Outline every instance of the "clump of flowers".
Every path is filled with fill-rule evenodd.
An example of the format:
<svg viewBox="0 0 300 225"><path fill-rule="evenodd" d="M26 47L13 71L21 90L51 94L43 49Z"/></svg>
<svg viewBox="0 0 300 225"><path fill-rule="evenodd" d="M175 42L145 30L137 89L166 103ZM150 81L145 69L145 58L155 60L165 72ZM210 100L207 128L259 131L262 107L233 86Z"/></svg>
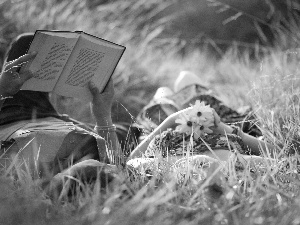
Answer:
<svg viewBox="0 0 300 225"><path fill-rule="evenodd" d="M183 112L178 116L180 117L174 121L179 124L175 129L181 133L185 133L188 135L193 135L194 138L198 139L199 137L204 135L208 133L212 133L213 131L209 128L213 126L214 126L214 117L213 110L209 105L205 105L205 103L198 100L197 100L194 105L184 112Z"/></svg>

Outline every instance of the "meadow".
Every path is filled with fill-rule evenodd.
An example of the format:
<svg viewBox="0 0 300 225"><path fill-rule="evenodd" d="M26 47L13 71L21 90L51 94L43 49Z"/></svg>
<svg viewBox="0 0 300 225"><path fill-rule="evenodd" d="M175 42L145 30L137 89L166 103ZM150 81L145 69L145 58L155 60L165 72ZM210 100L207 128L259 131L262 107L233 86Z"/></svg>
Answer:
<svg viewBox="0 0 300 225"><path fill-rule="evenodd" d="M188 182L180 183L166 175L155 174L150 180L142 175L130 176L129 171L120 166L117 173L119 178L106 188L102 188L98 185L81 185L81 190L70 198L67 193L63 193L56 199L43 189L43 179L32 179L29 170L20 169L16 164L1 172L0 183L0 224L105 224L109 225L122 224L164 224L188 225L200 224L300 224L300 208L298 154L300 135L300 85L299 66L300 20L297 16L290 18L289 23L285 19L270 24L274 36L271 45L263 45L256 43L233 42L225 48L219 40L205 39L200 46L169 33L168 26L173 19L173 15L166 16L164 10L177 1L166 0L162 1L151 0L82 1L76 0L70 1L0 0L0 59L2 59L6 45L18 34L24 32L32 32L38 29L71 30L81 30L126 46L126 51L114 74L116 93L113 120L121 127L130 126L138 113L150 100L159 86L172 87L175 79L181 70L190 70L199 76L205 84L214 90L227 105L235 109L244 106L251 106L257 116L259 125L266 139L276 146L275 162L257 166L257 172L247 169L241 173L231 169L227 179L214 184L214 178L204 179L191 178ZM59 112L68 114L75 119L91 124L94 122L89 110L89 105L78 100L51 95L51 99ZM232 14L228 22L240 19L238 15ZM294 147L295 151L293 155L284 153ZM252 16L253 21L260 21L260 17ZM223 1L207 1L221 7L215 3ZM286 1L287 5L295 1Z"/></svg>

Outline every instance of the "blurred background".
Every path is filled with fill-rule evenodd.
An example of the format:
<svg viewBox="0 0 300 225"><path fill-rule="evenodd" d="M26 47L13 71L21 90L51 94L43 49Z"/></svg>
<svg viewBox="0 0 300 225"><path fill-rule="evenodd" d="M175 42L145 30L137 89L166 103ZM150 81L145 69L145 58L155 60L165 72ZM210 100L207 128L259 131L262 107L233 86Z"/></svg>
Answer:
<svg viewBox="0 0 300 225"><path fill-rule="evenodd" d="M150 100L159 86L165 86L172 87L175 79L181 70L190 70L199 76L205 84L219 92L225 103L234 108L246 105L252 105L256 103L248 96L253 88L253 82L258 79L259 74L276 74L280 77L290 73L289 68L297 72L299 63L298 50L300 39L300 5L298 0L121 0L0 0L0 61L2 61L6 48L12 39L22 32L33 32L38 29L61 30L81 30L105 39L124 45L127 49L114 74L114 78L116 89L116 100L114 106L114 121L119 124L129 125L133 123L137 114ZM60 113L65 113L78 120L89 123L93 123L88 104L75 99L52 95L52 101Z"/></svg>

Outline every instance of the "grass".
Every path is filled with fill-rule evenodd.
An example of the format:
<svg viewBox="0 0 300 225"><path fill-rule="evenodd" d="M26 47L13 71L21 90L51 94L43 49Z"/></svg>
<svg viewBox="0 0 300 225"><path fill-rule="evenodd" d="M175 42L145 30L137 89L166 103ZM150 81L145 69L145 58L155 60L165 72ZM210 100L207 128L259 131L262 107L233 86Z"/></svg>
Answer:
<svg viewBox="0 0 300 225"><path fill-rule="evenodd" d="M175 78L181 70L191 70L200 76L203 82L215 90L226 104L234 108L251 105L255 111L262 130L268 141L273 142L277 147L278 160L271 165L266 159L265 165L256 165L258 171L251 173L249 167L242 173L229 168L227 181L218 176L220 172L214 176L215 183L193 177L185 183L176 183L169 173L157 174L150 180L143 176L130 176L127 170L119 168L117 173L120 178L107 189L101 189L98 182L94 185L86 185L70 199L67 195L61 196L60 201L55 200L42 188L45 181L40 179L33 180L26 166L21 168L16 163L7 176L1 176L0 186L1 190L0 224L145 224L300 224L299 201L298 154L290 156L281 154L292 145L299 146L299 86L299 49L295 48L288 49L289 38L299 41L299 28L293 22L287 37L279 25L275 26L283 46L278 45L255 58L252 53L240 53L234 45L221 57L216 58L203 49L189 52L183 56L178 54L179 46L176 38L157 39L170 18L162 19L159 14L171 1L131 1L116 1L88 9L83 1L58 1L53 5L46 1L9 1L5 0L0 2L1 50L17 33L39 29L55 29L82 30L125 45L127 50L115 73L116 97L114 121L132 123L139 110L150 100L157 88L162 85L172 87ZM89 111L88 105L73 99L52 96L53 101L61 112L67 113L79 120L89 123L94 123Z"/></svg>

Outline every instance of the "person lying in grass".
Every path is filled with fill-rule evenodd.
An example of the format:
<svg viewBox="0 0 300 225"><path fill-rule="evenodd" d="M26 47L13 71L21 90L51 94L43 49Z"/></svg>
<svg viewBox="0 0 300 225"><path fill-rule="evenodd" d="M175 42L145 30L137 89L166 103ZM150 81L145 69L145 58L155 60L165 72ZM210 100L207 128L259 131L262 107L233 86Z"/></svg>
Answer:
<svg viewBox="0 0 300 225"><path fill-rule="evenodd" d="M222 122L229 124L237 124L244 132L256 137L262 136L262 134L256 123L257 119L249 106L244 106L237 109L233 109L220 100L221 99L218 95L212 88L208 88L208 85L204 84L202 80L195 74L189 71L181 71L174 83L173 90L168 87L162 87L158 88L150 103L145 106L140 112L137 117L137 124L145 130L148 133L158 126L159 124L171 114L186 108L195 103L196 99L204 102L215 110L220 117Z"/></svg>
<svg viewBox="0 0 300 225"><path fill-rule="evenodd" d="M130 155L130 159L133 158L140 157L149 150L149 144L152 143L154 138L161 140L164 135L169 132L173 136L178 135L182 137L185 133L185 139L193 136L193 139L207 141L210 147L215 141L215 146L211 147L215 151L223 151L222 147L217 144L215 139L210 136L216 135L219 139L227 136L228 141L234 140L235 150L238 150L240 154L257 155L263 154L272 156L275 147L259 139L245 133L241 129L236 126L230 126L222 122L221 121L219 116L215 111L215 110L197 100L195 105L172 114L165 119L153 132L144 139ZM208 148L204 143L202 147L207 150L199 149L202 154L212 155L208 152ZM226 153L227 152L231 146L226 146ZM198 124L196 121L197 119L201 121ZM168 148L171 146L166 146L164 147ZM195 115L191 116L194 112ZM161 154L167 154L166 152ZM182 156L182 153L178 154ZM178 125L175 130L176 125ZM210 143L210 138L212 142Z"/></svg>
<svg viewBox="0 0 300 225"><path fill-rule="evenodd" d="M111 110L114 94L113 80L110 80L105 90L102 94L93 83L89 83L88 87L92 94L91 111L95 118L96 124L94 130L87 127L83 128L68 118L59 114L50 102L49 97L49 93L43 92L19 90L24 82L34 76L31 72L27 70L20 72L20 67L27 63L37 55L33 52L26 54L27 51L33 38L33 33L26 33L19 36L12 42L7 51L0 77L0 133L1 149L0 158L1 164L4 170L9 166L15 156L25 161L31 169L37 172L40 177L47 175L53 175L84 159L93 159L107 163L115 163L114 153L118 148L118 140L115 132L116 128L111 119Z"/></svg>
<svg viewBox="0 0 300 225"><path fill-rule="evenodd" d="M131 154L129 158L128 164L136 168L147 166L154 161L163 158L163 161L167 161L170 165L188 158L189 161L197 160L198 162L210 161L214 163L220 161L227 162L234 154L244 166L250 162L263 162L262 156L270 160L274 157L275 147L256 137L261 134L257 127L249 126L240 127L235 125L229 125L223 121L239 124L244 123L246 117L227 107L211 94L209 90L201 85L195 76L188 76L179 76L180 78L175 81L175 94L171 90L159 89L156 95L159 95L145 109L140 115L141 124L150 124L146 129L150 127L154 128L153 132L149 132ZM158 120L162 118L165 118L162 122ZM145 115L151 117L149 120ZM224 117L220 118L219 113ZM157 111L153 111L154 107ZM208 103L212 105L205 105Z"/></svg>

